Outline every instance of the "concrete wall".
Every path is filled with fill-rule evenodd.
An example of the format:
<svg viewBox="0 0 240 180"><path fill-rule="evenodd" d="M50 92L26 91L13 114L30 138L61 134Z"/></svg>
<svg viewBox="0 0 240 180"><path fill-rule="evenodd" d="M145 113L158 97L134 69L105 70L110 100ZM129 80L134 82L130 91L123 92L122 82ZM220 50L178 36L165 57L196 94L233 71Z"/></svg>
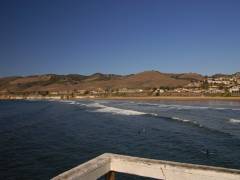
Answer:
<svg viewBox="0 0 240 180"><path fill-rule="evenodd" d="M173 162L156 160L141 158L119 155L106 153L73 169L70 170L52 179L55 180L78 180L93 180L98 178L102 176L110 171L112 171L142 176L166 180L221 180L240 180L240 170L213 167L209 166L205 166Z"/></svg>

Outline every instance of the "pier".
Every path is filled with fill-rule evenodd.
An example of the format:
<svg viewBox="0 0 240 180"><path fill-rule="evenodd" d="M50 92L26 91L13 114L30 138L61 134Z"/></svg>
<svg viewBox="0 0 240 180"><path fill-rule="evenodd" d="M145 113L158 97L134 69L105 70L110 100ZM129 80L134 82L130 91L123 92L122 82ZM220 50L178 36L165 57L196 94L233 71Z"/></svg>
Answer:
<svg viewBox="0 0 240 180"><path fill-rule="evenodd" d="M133 175L146 177L163 180L221 180L240 180L240 170L208 166L190 164L158 160L142 158L121 155L115 154L106 153L99 156L70 170L67 171L51 179L54 180L95 180L103 177L107 180L115 180L115 173L124 173Z"/></svg>

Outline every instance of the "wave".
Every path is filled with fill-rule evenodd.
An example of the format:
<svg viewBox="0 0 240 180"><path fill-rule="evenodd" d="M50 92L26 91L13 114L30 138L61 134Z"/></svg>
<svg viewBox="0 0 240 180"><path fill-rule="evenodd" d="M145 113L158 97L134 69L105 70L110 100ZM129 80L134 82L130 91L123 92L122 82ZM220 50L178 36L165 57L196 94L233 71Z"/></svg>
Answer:
<svg viewBox="0 0 240 180"><path fill-rule="evenodd" d="M67 100L60 100L59 102L70 104L77 104L77 101Z"/></svg>
<svg viewBox="0 0 240 180"><path fill-rule="evenodd" d="M133 101L128 102L131 103L133 103L138 105L141 106L152 106L161 108L165 109L169 109L186 110L199 110L204 109L221 110L225 110L240 111L240 109L238 108L231 108L219 107L201 106L196 106L184 105L170 104L166 104L148 103L137 103ZM68 100L60 100L60 102L68 103L69 104L73 104L84 105L89 107L93 107L100 108L107 107L99 103L95 102L96 103L85 104L78 102L80 101Z"/></svg>
<svg viewBox="0 0 240 180"><path fill-rule="evenodd" d="M97 108L97 109L93 111L95 112L110 113L114 114L125 115L132 116L130 115L136 116L143 115L147 116L156 117L163 119L168 119L174 121L182 122L187 123L191 123L189 124L195 125L199 127L202 127L202 125L195 121L190 120L186 119L184 119L177 117L168 117L162 116L156 113L150 113L138 111L126 109L124 109L113 107L108 106L98 103L94 102L96 103L91 103L85 106Z"/></svg>
<svg viewBox="0 0 240 180"><path fill-rule="evenodd" d="M200 106L195 106L179 105L168 105L160 104L159 107L162 108L166 108L175 109L182 110L180 109L186 110L192 109L194 110L205 109L220 110L229 110L240 111L240 109L234 108L236 109L232 108L216 107Z"/></svg>
<svg viewBox="0 0 240 180"><path fill-rule="evenodd" d="M199 127L203 127L201 124L196 121L185 119L177 117L171 117L172 120L174 120L185 123L189 123L193 125L195 125Z"/></svg>
<svg viewBox="0 0 240 180"><path fill-rule="evenodd" d="M208 109L211 107L197 106L192 106L184 105L170 104L166 104L150 103L137 103L137 105L142 106L156 106L162 108L178 109Z"/></svg>
<svg viewBox="0 0 240 180"><path fill-rule="evenodd" d="M59 100L61 101L57 100L59 102L68 104L73 105L79 105L82 106L80 105L85 106L88 105L81 102L72 100Z"/></svg>
<svg viewBox="0 0 240 180"><path fill-rule="evenodd" d="M103 108L108 107L99 103L95 102L96 103L85 104L81 104L87 106L88 107L101 108Z"/></svg>
<svg viewBox="0 0 240 180"><path fill-rule="evenodd" d="M98 103L94 102L96 103L86 104L85 105L85 106L90 107L99 108L94 111L96 112L100 112L116 114L127 115L146 115L155 116L159 116L158 114L154 113L150 113L139 111L127 109L118 108L114 107L108 106Z"/></svg>
<svg viewBox="0 0 240 180"><path fill-rule="evenodd" d="M190 120L178 118L179 117L171 117L172 119L177 120L183 122L190 122Z"/></svg>
<svg viewBox="0 0 240 180"><path fill-rule="evenodd" d="M219 133L229 134L221 131L204 126L198 122L196 121L182 118L173 116L173 117L162 116L156 113L151 113L133 110L128 109L124 109L115 107L107 106L97 102L87 103L85 103L77 101L64 101L65 103L72 104L76 104L82 106L95 109L93 111L93 112L108 113L120 115L131 116L144 116L158 118L164 120L170 121L174 121L180 123L186 123L190 125L195 126L199 128L202 128ZM240 120L232 119L231 121L235 123L240 123Z"/></svg>
<svg viewBox="0 0 240 180"><path fill-rule="evenodd" d="M137 103L137 105L142 106L159 106L159 104L153 103ZM137 102L131 102L135 104Z"/></svg>
<svg viewBox="0 0 240 180"><path fill-rule="evenodd" d="M125 109L115 107L107 106L97 102L86 104L74 101L61 101L70 104L75 104L92 108L97 108L93 111L96 112L98 112L107 113L123 115L134 116L145 115L155 117L172 120L181 122L194 124L199 126L200 127L202 126L195 121L187 120L188 119L183 119L178 117L174 117L160 116L159 114L155 113L149 113L140 111ZM149 102L148 104L150 104Z"/></svg>
<svg viewBox="0 0 240 180"><path fill-rule="evenodd" d="M239 119L235 119L231 118L230 120L229 118L229 122L234 123L240 123L240 120Z"/></svg>
<svg viewBox="0 0 240 180"><path fill-rule="evenodd" d="M97 112L109 112L113 114L129 115L143 115L147 113L131 110L127 110L111 107L105 107L97 110L95 111Z"/></svg>
<svg viewBox="0 0 240 180"><path fill-rule="evenodd" d="M67 102L70 104L80 104L78 102L72 101Z"/></svg>
<svg viewBox="0 0 240 180"><path fill-rule="evenodd" d="M193 106L179 105L171 105L161 104L157 107L163 108L178 109L208 109L208 107Z"/></svg>
<svg viewBox="0 0 240 180"><path fill-rule="evenodd" d="M189 123L189 125L195 126L199 128L206 129L204 130L210 131L216 133L224 134L230 136L232 136L232 134L227 132L222 131L211 127L205 126L196 121L192 120L184 119L177 117L172 117L168 119L178 121L184 123Z"/></svg>
<svg viewBox="0 0 240 180"><path fill-rule="evenodd" d="M161 114L146 112L138 111L134 110L126 109L119 108L105 105L106 104L100 104L103 102L93 102L95 101L90 102L72 101L60 101L63 102L74 105L83 106L91 109L90 111L94 112L105 113L109 113L118 115L131 116L143 116L155 118L158 118L162 120L171 121L179 123L185 123L191 126L194 126L198 128L202 128L208 131L229 135L232 135L229 133L227 133L217 129L202 125L197 121L182 118L174 116L173 117L163 116L159 115ZM235 119L231 119L230 122L235 123L240 123L240 120Z"/></svg>
<svg viewBox="0 0 240 180"><path fill-rule="evenodd" d="M152 106L156 107L156 106L160 108L173 109L182 110L197 109L195 110L204 109L221 110L227 110L240 111L240 109L238 108L232 108L218 107L202 106L195 106L185 105L169 104L165 104L149 103L137 103L137 105L142 106Z"/></svg>
<svg viewBox="0 0 240 180"><path fill-rule="evenodd" d="M127 115L145 115L148 113L132 110L124 109L113 107L108 106L98 103L92 103L85 106L92 107L98 108L94 111L97 112L110 113L114 114Z"/></svg>

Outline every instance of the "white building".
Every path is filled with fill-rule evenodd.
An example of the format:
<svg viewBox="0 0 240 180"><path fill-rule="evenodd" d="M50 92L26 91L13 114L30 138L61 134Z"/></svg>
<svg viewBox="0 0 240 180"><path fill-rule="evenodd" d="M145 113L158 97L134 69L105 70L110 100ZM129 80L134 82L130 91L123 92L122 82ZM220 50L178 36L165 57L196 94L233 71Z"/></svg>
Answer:
<svg viewBox="0 0 240 180"><path fill-rule="evenodd" d="M221 89L211 87L210 89L209 87L208 93L215 94L221 94L225 93L225 90L219 90Z"/></svg>
<svg viewBox="0 0 240 180"><path fill-rule="evenodd" d="M233 86L235 87L231 87L229 90L230 93L240 93L240 87L238 86Z"/></svg>

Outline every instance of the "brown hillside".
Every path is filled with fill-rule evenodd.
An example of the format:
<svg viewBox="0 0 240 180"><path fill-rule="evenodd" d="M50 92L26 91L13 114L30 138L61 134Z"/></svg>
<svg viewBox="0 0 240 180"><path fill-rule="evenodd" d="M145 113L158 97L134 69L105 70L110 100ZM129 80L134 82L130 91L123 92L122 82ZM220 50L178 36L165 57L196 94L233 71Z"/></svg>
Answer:
<svg viewBox="0 0 240 180"><path fill-rule="evenodd" d="M97 73L92 75L86 76L76 74L64 75L56 75L52 74L31 76L23 77L16 77L0 78L0 91L10 91L14 92L21 91L32 91L30 92L39 91L60 91L82 89L91 89L104 88L102 89L110 88L114 89L119 88L141 88L168 87L174 87L183 86L193 81L197 81L203 78L201 75L193 73L179 74L171 74L161 73L157 71L146 71L140 73L123 76L110 74L105 74Z"/></svg>

